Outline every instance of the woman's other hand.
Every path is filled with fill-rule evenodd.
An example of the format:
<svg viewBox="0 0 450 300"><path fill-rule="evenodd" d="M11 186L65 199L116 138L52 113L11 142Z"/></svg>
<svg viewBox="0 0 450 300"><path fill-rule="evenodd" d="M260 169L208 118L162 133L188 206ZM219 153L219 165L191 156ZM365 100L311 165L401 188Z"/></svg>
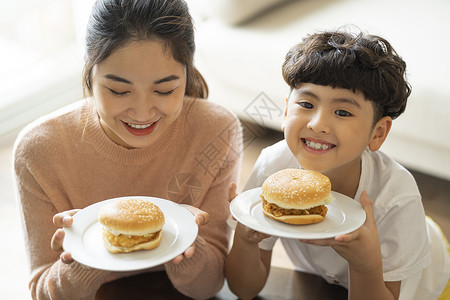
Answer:
<svg viewBox="0 0 450 300"><path fill-rule="evenodd" d="M53 218L53 222L56 226L61 228L56 230L51 240L51 250L58 252L62 251L60 258L63 263L69 264L73 262L73 259L70 252L64 251L63 252L63 240L64 242L65 232L62 228L71 226L73 222L73 216L81 209L75 209L66 211L56 214Z"/></svg>
<svg viewBox="0 0 450 300"><path fill-rule="evenodd" d="M198 226L202 226L208 223L209 221L209 214L206 212L195 207L188 205L182 204L182 206L186 208L194 215L195 221ZM177 264L181 262L185 258L189 258L193 256L195 251L195 243L188 247L183 254L179 255L172 260L173 263Z"/></svg>

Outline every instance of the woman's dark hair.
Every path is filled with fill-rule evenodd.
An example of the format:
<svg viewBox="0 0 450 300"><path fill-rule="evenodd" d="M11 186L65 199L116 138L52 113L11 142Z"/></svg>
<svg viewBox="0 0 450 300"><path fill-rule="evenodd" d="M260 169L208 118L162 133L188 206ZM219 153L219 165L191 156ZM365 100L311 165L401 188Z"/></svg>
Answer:
<svg viewBox="0 0 450 300"><path fill-rule="evenodd" d="M193 64L195 47L193 22L188 10L187 4L182 0L97 0L93 6L86 33L86 59L83 74L83 82L85 93L92 96L91 76L93 67L111 55L114 51L132 41L147 40L161 41L175 60L186 67L187 81L185 95L198 98L208 98L208 88L205 81Z"/></svg>
<svg viewBox="0 0 450 300"><path fill-rule="evenodd" d="M404 112L408 98L411 92L411 87L406 80L406 64L397 54L388 41L378 36L340 31L316 33L308 36L300 43L290 49L286 56L282 69L284 79L292 89L298 88L301 83L310 83L337 88L349 89L355 92L360 92L374 104L374 123L386 115L394 119Z"/></svg>

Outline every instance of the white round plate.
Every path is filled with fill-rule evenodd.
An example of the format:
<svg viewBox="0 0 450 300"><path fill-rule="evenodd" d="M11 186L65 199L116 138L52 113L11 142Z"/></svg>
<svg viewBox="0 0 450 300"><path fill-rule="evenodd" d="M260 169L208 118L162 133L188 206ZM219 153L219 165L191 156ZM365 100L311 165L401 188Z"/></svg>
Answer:
<svg viewBox="0 0 450 300"><path fill-rule="evenodd" d="M198 227L193 216L187 208L168 200L152 197L134 196L132 197L123 197L111 199L96 203L85 208L74 215L73 225L64 229L66 234L63 244L63 248L67 251L71 252L73 259L84 265L97 269L113 271L130 271L143 269L153 267L169 261L181 254L195 241L198 233ZM162 230L162 238L159 246L150 250L144 250L128 253L120 253L114 254L107 251L104 245L101 230L101 225L97 220L99 210L104 205L110 202L130 198L141 199L150 201L159 207L164 214L165 218L165 224Z"/></svg>
<svg viewBox="0 0 450 300"><path fill-rule="evenodd" d="M281 222L271 219L263 214L262 210L261 187L242 192L231 203L230 208L232 215L241 223L254 230L271 235L280 237L296 239L320 239L331 238L341 234L349 233L357 229L364 223L366 216L365 212L360 204L354 200L342 194L331 191L331 193L335 199L330 204L326 205L328 209L327 215L323 221L319 223L304 225L293 225Z"/></svg>

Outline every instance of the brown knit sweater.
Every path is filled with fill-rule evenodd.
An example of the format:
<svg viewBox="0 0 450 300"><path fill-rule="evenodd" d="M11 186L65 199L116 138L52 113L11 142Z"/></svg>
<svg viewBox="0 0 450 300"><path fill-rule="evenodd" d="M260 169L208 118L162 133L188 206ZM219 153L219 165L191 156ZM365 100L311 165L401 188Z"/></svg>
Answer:
<svg viewBox="0 0 450 300"><path fill-rule="evenodd" d="M193 298L208 298L215 294L222 286L224 278L223 267L229 241L229 230L226 224L228 214L228 188L231 182L237 180L241 158L242 135L239 122L235 116L223 107L205 100L193 100L186 97L182 113L154 145L141 149L127 149L112 142L102 130L94 107L89 106L91 100L83 100L50 115L40 119L26 127L19 136L15 146L14 163L19 201L21 205L26 246L31 272L30 287L33 298L42 299L92 299L110 272L86 268L76 262L68 265L59 261L59 254L50 249L50 240L56 229L51 220L56 213L75 208L83 208L96 202L111 198L135 195L158 197L195 206L209 213L210 219L208 225L200 226L194 256L184 260L178 265L168 262L154 269L165 270L175 287L184 294ZM184 182L195 187L195 194L179 186Z"/></svg>

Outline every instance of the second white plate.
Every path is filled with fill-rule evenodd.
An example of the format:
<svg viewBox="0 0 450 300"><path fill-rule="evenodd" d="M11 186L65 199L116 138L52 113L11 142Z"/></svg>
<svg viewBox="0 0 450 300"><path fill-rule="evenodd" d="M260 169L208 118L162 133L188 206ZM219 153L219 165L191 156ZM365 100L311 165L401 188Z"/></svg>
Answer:
<svg viewBox="0 0 450 300"><path fill-rule="evenodd" d="M333 202L327 205L328 212L324 220L320 223L304 225L293 225L280 222L271 219L263 214L262 209L261 188L256 188L244 192L238 195L231 203L230 208L232 215L242 224L254 230L271 235L280 237L296 239L320 239L331 238L341 234L345 234L354 231L364 223L366 216L365 212L359 203L352 199L340 193L331 192L334 198Z"/></svg>
<svg viewBox="0 0 450 300"><path fill-rule="evenodd" d="M64 250L71 252L73 259L84 265L98 269L114 271L130 271L143 269L153 267L169 261L185 251L196 239L198 232L198 227L193 216L188 209L173 202L168 200L152 197L135 196L131 197L124 197L107 200L90 205L74 215L73 225L64 229L66 233L63 245ZM128 253L123 253L113 254L107 251L104 245L101 230L101 226L97 220L98 213L101 207L109 202L125 198L133 198L142 199L150 201L158 206L164 214L165 218L165 225L163 226L161 243L158 247L151 250L144 250Z"/></svg>

